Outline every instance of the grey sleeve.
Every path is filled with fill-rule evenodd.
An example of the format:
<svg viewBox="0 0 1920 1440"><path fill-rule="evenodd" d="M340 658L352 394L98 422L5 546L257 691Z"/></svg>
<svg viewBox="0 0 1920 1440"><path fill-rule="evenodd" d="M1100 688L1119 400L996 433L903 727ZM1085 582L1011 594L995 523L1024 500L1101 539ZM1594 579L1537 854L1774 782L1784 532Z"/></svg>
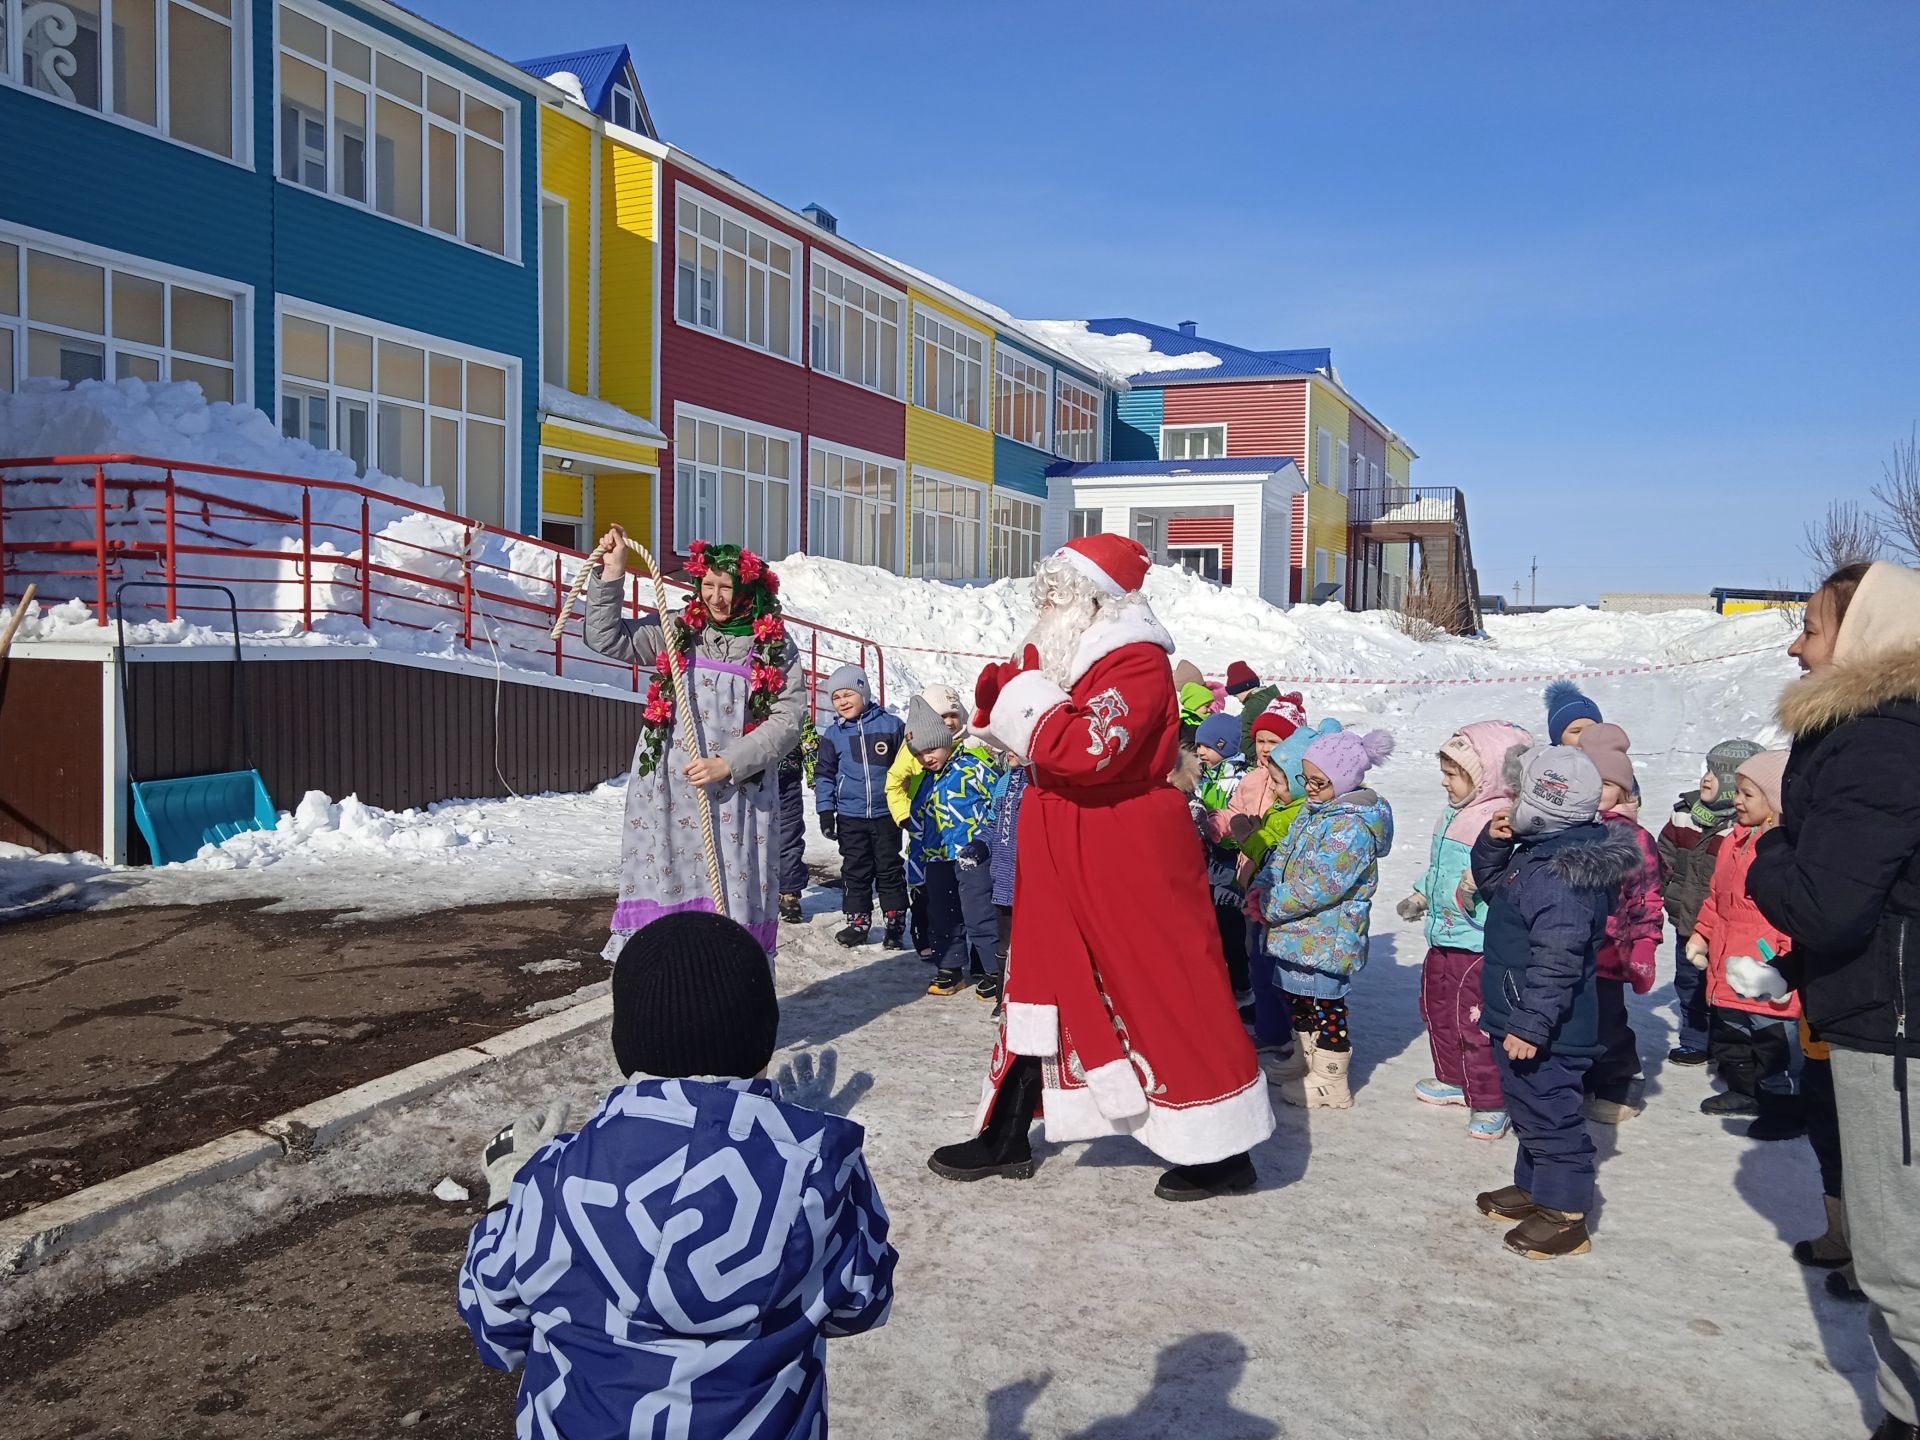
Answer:
<svg viewBox="0 0 1920 1440"><path fill-rule="evenodd" d="M623 662L649 666L653 664L664 643L664 630L660 624L621 617L624 583L596 578L587 587L587 609L584 624L584 640L593 650Z"/></svg>
<svg viewBox="0 0 1920 1440"><path fill-rule="evenodd" d="M806 707L804 667L797 657L787 667L785 684L765 721L721 750L720 757L728 762L736 782L744 782L773 766L799 744Z"/></svg>

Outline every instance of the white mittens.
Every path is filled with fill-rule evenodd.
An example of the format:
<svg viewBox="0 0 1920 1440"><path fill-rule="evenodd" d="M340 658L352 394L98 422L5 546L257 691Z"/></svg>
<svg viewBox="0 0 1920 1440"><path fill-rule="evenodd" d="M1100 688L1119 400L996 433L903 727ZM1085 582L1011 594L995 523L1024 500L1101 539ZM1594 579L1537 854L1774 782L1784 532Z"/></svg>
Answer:
<svg viewBox="0 0 1920 1440"><path fill-rule="evenodd" d="M487 1146L483 1158L483 1166L489 1189L488 1208L492 1209L508 1201L512 1182L522 1166L533 1157L565 1126L569 1106L565 1100L555 1100L548 1105L543 1113L529 1112L498 1133Z"/></svg>
<svg viewBox="0 0 1920 1440"><path fill-rule="evenodd" d="M1752 1000L1781 1001L1789 994L1789 987L1784 976L1772 966L1752 957L1743 955L1731 957L1726 961L1726 976L1729 986L1742 997Z"/></svg>

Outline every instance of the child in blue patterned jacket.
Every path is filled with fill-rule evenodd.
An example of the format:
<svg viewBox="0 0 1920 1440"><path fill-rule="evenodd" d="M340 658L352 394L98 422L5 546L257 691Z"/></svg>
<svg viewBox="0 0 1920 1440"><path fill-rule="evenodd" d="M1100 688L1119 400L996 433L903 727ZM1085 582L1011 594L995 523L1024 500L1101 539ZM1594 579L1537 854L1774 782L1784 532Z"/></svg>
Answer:
<svg viewBox="0 0 1920 1440"><path fill-rule="evenodd" d="M1352 1100L1347 1074L1351 1047L1346 999L1353 976L1365 963L1369 946L1371 901L1378 884L1379 860L1391 851L1393 816L1387 801L1360 783L1368 769L1391 755L1393 743L1387 732L1344 730L1322 736L1307 747L1301 767L1306 802L1281 843L1264 860L1247 897L1248 913L1268 925L1266 947L1274 962L1273 978L1291 1001L1297 1047L1305 1059L1305 1073L1279 1083L1281 1099L1304 1108L1351 1108Z"/></svg>
<svg viewBox="0 0 1920 1440"><path fill-rule="evenodd" d="M994 788L988 839L990 854L992 900L996 915L996 952L1000 973L983 978L976 990L985 998L993 998L997 1004L1010 952L1012 909L1017 869L1017 840L1019 811L1031 775L1022 756L1008 754L1006 768Z"/></svg>
<svg viewBox="0 0 1920 1440"><path fill-rule="evenodd" d="M970 968L983 974L975 993L983 1000L997 1000L1001 982L997 957L997 934L987 829L995 776L990 762L976 750L959 746L945 719L918 695L910 704L906 743L925 772L912 800L912 816L923 846L929 918L928 932L938 970L928 993L948 997L966 987Z"/></svg>
<svg viewBox="0 0 1920 1440"><path fill-rule="evenodd" d="M874 1330L888 1319L896 1261L887 1218L862 1153L862 1128L827 1107L845 1108L826 1067L801 1077L813 1093L801 1095L765 1078L775 1047L780 1012L765 954L743 926L708 912L684 912L657 919L626 942L612 981L614 1056L626 1076L577 1131L563 1134L564 1102L508 1126L484 1151L489 1210L471 1234L456 1299L484 1364L523 1375L517 1398L517 1434L579 1437L673 1434L699 1440L735 1435L803 1437L828 1434L825 1340Z"/></svg>

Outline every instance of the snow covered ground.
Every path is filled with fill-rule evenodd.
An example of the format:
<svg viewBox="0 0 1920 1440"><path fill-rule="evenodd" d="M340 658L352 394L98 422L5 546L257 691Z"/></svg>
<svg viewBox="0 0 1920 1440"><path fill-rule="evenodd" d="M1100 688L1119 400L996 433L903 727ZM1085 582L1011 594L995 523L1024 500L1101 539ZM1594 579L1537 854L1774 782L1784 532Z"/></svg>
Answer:
<svg viewBox="0 0 1920 1440"><path fill-rule="evenodd" d="M1354 987L1357 1107L1347 1114L1282 1112L1279 1133L1259 1154L1261 1190L1238 1201L1174 1208L1152 1199L1153 1161L1129 1141L1044 1150L1035 1180L952 1186L925 1172L926 1151L967 1131L992 1036L984 1007L968 997L926 998L920 962L831 944L833 891L809 895L812 923L783 941L783 1044L789 1052L836 1049L840 1081L861 1122L903 1257L894 1320L879 1334L832 1346L833 1415L846 1434L900 1436L1664 1436L1849 1434L1871 1397L1863 1312L1834 1303L1787 1255L1787 1242L1819 1231L1819 1184L1805 1143L1763 1146L1697 1112L1706 1077L1664 1069L1672 998L1665 984L1633 1007L1649 1081L1647 1114L1616 1131L1600 1129L1602 1203L1591 1257L1545 1266L1507 1256L1471 1196L1506 1181L1513 1145L1468 1142L1462 1113L1418 1105L1408 1087L1430 1071L1416 1004L1421 935L1391 912L1418 872L1442 798L1433 750L1460 723L1494 716L1540 727L1540 673L1667 667L1587 681L1588 691L1632 736L1651 823L1698 774L1704 749L1736 734L1773 741L1772 704L1793 672L1779 618L1562 614L1492 619L1487 640L1414 643L1381 618L1308 607L1288 613L1158 570L1149 589L1185 654L1213 675L1238 658L1264 673L1322 677L1303 686L1311 711L1392 729L1401 752L1374 776L1396 810L1399 844L1385 865L1371 962ZM202 860L115 880L118 904L251 895L295 905L363 904L382 912L611 887L622 789L612 784L588 795L461 803L395 816L315 798L270 835L240 837ZM336 1194L427 1192L446 1174L475 1184L477 1149L496 1126L540 1096L566 1094L580 1113L614 1080L604 1040L590 1036L386 1117L307 1165L278 1164L148 1216L79 1256L0 1289L0 1324L26 1306L197 1252ZM980 660L907 645L1005 654L1029 618L1024 586L955 590L796 557L783 570L792 603L883 641L894 704L919 682L970 684ZM79 869L84 861L0 860L0 883Z"/></svg>

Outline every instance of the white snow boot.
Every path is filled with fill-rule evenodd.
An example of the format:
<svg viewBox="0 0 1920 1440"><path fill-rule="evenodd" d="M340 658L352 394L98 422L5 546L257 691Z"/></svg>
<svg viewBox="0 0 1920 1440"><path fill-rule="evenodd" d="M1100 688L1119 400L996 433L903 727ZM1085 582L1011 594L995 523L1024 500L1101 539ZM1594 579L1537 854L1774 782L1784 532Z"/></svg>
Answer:
<svg viewBox="0 0 1920 1440"><path fill-rule="evenodd" d="M1260 1067L1271 1085L1278 1086L1302 1079L1308 1072L1310 1058L1314 1052L1316 1035L1314 1031L1294 1031L1294 1047L1291 1054L1275 1057L1264 1051L1260 1052Z"/></svg>
<svg viewBox="0 0 1920 1440"><path fill-rule="evenodd" d="M1353 1103L1348 1078L1348 1070L1351 1054L1315 1048L1310 1052L1308 1071L1303 1077L1289 1081L1280 1086L1280 1098L1286 1103L1303 1108L1349 1109Z"/></svg>

